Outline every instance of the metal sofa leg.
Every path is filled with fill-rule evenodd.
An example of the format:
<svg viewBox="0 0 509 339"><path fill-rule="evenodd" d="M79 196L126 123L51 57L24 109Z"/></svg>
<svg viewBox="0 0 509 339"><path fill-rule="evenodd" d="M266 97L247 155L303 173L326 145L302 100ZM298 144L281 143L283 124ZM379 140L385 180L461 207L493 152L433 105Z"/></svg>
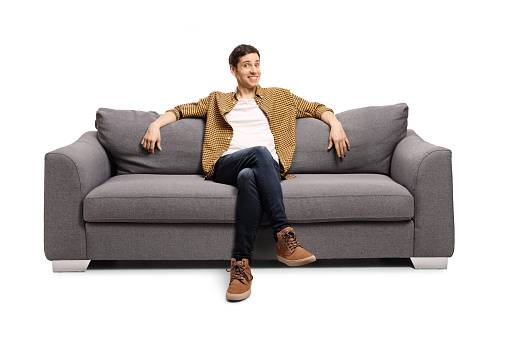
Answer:
<svg viewBox="0 0 509 339"><path fill-rule="evenodd" d="M58 260L56 261L52 261L53 272L85 272L91 260Z"/></svg>
<svg viewBox="0 0 509 339"><path fill-rule="evenodd" d="M448 262L448 258L446 257L412 257L410 258L413 264L415 269L446 269L447 267Z"/></svg>

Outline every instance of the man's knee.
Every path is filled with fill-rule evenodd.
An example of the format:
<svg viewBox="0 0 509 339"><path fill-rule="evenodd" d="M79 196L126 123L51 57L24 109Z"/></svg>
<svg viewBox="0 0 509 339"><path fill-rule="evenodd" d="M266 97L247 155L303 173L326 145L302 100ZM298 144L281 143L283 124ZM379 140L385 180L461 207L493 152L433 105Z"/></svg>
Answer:
<svg viewBox="0 0 509 339"><path fill-rule="evenodd" d="M252 153L256 160L269 160L273 159L271 154L269 150L264 146L256 146L251 149L251 151Z"/></svg>
<svg viewBox="0 0 509 339"><path fill-rule="evenodd" d="M255 176L254 171L250 168L245 168L239 172L237 178L237 187L249 185L255 183Z"/></svg>

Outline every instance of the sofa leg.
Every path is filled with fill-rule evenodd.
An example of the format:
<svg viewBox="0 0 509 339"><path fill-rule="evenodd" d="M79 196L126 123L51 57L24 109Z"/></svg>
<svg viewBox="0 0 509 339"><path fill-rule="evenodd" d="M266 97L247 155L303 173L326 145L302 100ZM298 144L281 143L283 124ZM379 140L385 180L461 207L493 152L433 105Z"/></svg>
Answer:
<svg viewBox="0 0 509 339"><path fill-rule="evenodd" d="M448 258L446 257L412 257L410 258L413 264L415 269L446 269L447 267L448 262Z"/></svg>
<svg viewBox="0 0 509 339"><path fill-rule="evenodd" d="M85 272L91 260L58 260L56 261L52 261L53 272Z"/></svg>

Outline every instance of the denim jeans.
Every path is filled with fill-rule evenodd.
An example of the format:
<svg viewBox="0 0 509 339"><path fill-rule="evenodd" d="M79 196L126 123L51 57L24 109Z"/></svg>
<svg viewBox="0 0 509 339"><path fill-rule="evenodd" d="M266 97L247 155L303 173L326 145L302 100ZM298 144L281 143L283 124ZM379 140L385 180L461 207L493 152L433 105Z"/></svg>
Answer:
<svg viewBox="0 0 509 339"><path fill-rule="evenodd" d="M231 154L223 156L217 161L213 178L215 182L236 186L238 190L235 219L235 228L236 232L235 241L232 257L238 260L246 257L251 261L255 239L265 211L268 216L274 235L289 224L284 207L283 196L280 182L281 178L279 165L273 158L268 149L262 146L258 146L241 150Z"/></svg>

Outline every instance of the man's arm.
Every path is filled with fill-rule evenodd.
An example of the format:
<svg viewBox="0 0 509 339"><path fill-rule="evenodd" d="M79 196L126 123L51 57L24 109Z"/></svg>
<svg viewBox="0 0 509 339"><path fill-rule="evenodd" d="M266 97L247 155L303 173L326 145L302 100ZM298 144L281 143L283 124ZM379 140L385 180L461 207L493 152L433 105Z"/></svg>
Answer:
<svg viewBox="0 0 509 339"><path fill-rule="evenodd" d="M347 150L350 150L350 144L348 139L340 122L331 111L327 111L321 114L321 120L328 124L331 128L329 138L329 142L328 149L330 150L334 144L338 157L343 158L346 154Z"/></svg>
<svg viewBox="0 0 509 339"><path fill-rule="evenodd" d="M165 126L176 121L176 115L170 110L156 120L151 124L150 124L141 142L142 147L150 153L153 154L156 146L162 152L161 143L160 128Z"/></svg>
<svg viewBox="0 0 509 339"><path fill-rule="evenodd" d="M350 144L341 124L330 109L323 105L315 102L309 102L291 93L291 99L294 105L297 109L297 118L308 117L312 117L320 119L329 125L331 129L329 137L329 144L328 149L330 150L334 144L338 157L345 157L347 150L350 150Z"/></svg>
<svg viewBox="0 0 509 339"><path fill-rule="evenodd" d="M182 118L205 118L209 101L215 93L211 93L207 98L201 99L197 102L188 104L180 105L168 111L154 122L150 124L141 142L142 147L153 155L156 147L162 152L161 143L160 129L165 126Z"/></svg>

